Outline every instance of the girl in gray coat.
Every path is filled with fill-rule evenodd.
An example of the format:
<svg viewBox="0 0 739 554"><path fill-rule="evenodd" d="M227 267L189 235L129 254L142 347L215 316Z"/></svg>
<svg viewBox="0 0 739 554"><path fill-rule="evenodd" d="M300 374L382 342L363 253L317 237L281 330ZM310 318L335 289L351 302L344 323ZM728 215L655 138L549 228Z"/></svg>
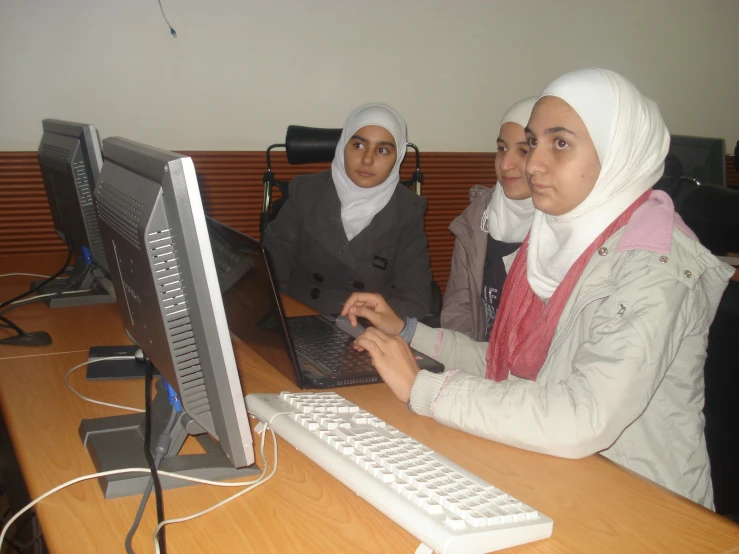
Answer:
<svg viewBox="0 0 739 554"><path fill-rule="evenodd" d="M417 413L476 435L517 447L566 458L579 458L598 453L710 509L714 505L704 433L704 365L709 327L733 269L704 249L676 213L665 192L650 190L662 174L670 137L658 108L623 77L611 71L592 68L565 74L546 87L536 104L526 129L531 150L525 167L536 209L530 233L513 263L489 344L476 342L459 333L401 321L378 295L353 295L343 312L368 318L374 323L355 343L370 353L379 372L396 396ZM438 375L419 370L404 340L395 333L411 338L411 346L444 362L447 371Z"/></svg>
<svg viewBox="0 0 739 554"><path fill-rule="evenodd" d="M441 315L441 327L461 332L478 341L488 341L498 309L507 272L516 252L529 230L534 212L531 193L525 178L525 162L529 149L524 129L537 98L531 97L518 102L508 109L501 120L495 163L497 185L491 189L476 185L470 192L471 205L448 227L455 237L451 273L446 287Z"/></svg>
<svg viewBox="0 0 739 554"><path fill-rule="evenodd" d="M385 104L366 104L354 110L347 118L330 170L319 174L295 177L289 186L289 198L274 221L267 228L264 240L280 290L323 313L338 313L349 295L358 290L381 293L398 314L421 319L429 314L431 299L431 271L423 220L427 202L400 183L400 166L406 151L406 126L402 116Z"/></svg>

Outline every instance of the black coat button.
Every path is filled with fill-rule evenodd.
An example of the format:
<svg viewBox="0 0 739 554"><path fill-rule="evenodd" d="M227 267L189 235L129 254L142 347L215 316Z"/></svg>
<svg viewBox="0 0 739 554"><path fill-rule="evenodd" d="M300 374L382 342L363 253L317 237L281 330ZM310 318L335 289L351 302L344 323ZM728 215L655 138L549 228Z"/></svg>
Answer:
<svg viewBox="0 0 739 554"><path fill-rule="evenodd" d="M354 283L353 281L353 287L358 290L362 290L364 289L364 285L363 283L359 281L355 281Z"/></svg>
<svg viewBox="0 0 739 554"><path fill-rule="evenodd" d="M310 294L311 298L315 300L319 298L321 295L321 291L317 288L313 288L310 292Z"/></svg>
<svg viewBox="0 0 739 554"><path fill-rule="evenodd" d="M312 277L313 277L314 280L319 283L322 283L324 279L322 275L318 273L314 273Z"/></svg>

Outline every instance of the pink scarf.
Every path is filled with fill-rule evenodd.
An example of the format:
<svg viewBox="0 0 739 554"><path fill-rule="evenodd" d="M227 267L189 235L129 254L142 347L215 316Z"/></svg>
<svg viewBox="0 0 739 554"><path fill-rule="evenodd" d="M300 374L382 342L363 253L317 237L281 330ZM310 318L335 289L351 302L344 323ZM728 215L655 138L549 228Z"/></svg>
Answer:
<svg viewBox="0 0 739 554"><path fill-rule="evenodd" d="M532 290L527 279L527 255L529 240L527 236L514 261L503 289L500 309L495 320L486 357L486 378L499 382L508 378L509 373L521 378L535 380L546 359L556 327L566 303L586 266L594 254L614 233L627 224L634 211L647 200L651 192L651 188L643 194L599 235L572 265L547 304L541 301Z"/></svg>

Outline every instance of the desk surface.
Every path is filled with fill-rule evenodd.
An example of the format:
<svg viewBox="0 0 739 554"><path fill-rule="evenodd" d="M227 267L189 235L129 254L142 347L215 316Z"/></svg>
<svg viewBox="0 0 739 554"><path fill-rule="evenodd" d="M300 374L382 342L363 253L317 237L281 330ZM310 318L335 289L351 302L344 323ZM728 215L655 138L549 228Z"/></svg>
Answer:
<svg viewBox="0 0 739 554"><path fill-rule="evenodd" d="M123 329L116 303L93 306L85 306L69 308L50 308L43 302L38 302L16 308L7 315L12 321L27 332L36 331L46 331L52 336L52 345L41 347L7 346L0 344L0 359L53 354L72 351L85 350L94 345L104 346L127 345L131 344ZM49 275L57 270L65 260L65 254L53 254L48 256L30 255L19 255L0 258L0 274L19 272L43 274ZM37 278L22 276L0 278L0 300L7 300L28 289L31 282ZM10 336L10 332L0 328L0 337Z"/></svg>
<svg viewBox="0 0 739 554"><path fill-rule="evenodd" d="M115 346L132 344L125 333L116 303L65 308L49 308L43 301L19 307L7 314L14 323L26 331L46 331L52 336L52 344L44 347L33 347L0 345L0 359L54 354L87 350L92 346ZM0 274L16 272L50 274L57 270L66 258L61 253L48 256L30 255L9 256L0 258ZM11 298L27 290L34 278L23 276L0 278L0 301ZM291 306L295 316L313 312L301 304L293 302ZM0 338L11 335L10 331L0 329Z"/></svg>
<svg viewBox="0 0 739 554"><path fill-rule="evenodd" d="M429 419L410 413L383 384L339 389L340 394L555 519L553 538L517 548L510 552L726 552L739 546L739 526L628 472L599 455L574 461L531 453L484 440L442 426ZM168 527L167 538L172 552L414 552L418 542L280 439L278 470L272 480L228 505L194 521ZM83 402L62 386L63 373L86 358L86 347L119 337L117 329L78 324L75 333L76 344L85 346L74 352L0 359L0 407L32 498L65 481L95 471L77 433L80 419L118 414L117 410ZM51 552L122 552L123 539L140 501L135 497L104 501L97 482L87 481L59 492L36 507ZM244 392L276 392L296 388L237 340L235 347ZM229 496L235 490L200 486L165 492L166 516L175 517L196 512ZM81 392L101 400L143 407L142 381L87 383L82 369L69 379ZM152 552L150 536L157 519L151 500L134 545L138 552ZM63 310L52 310L45 320L50 333L70 323ZM272 450L268 439L268 460Z"/></svg>

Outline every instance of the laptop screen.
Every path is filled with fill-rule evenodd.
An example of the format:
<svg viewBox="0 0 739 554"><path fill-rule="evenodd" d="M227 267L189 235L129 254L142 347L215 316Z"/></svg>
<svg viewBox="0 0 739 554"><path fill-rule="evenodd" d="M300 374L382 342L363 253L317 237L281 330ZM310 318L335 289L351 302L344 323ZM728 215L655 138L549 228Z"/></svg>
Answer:
<svg viewBox="0 0 739 554"><path fill-rule="evenodd" d="M300 385L300 379L296 371L297 363L287 339L282 308L279 302L261 244L256 240L229 227L207 216L207 225L222 294L229 330L293 383Z"/></svg>

